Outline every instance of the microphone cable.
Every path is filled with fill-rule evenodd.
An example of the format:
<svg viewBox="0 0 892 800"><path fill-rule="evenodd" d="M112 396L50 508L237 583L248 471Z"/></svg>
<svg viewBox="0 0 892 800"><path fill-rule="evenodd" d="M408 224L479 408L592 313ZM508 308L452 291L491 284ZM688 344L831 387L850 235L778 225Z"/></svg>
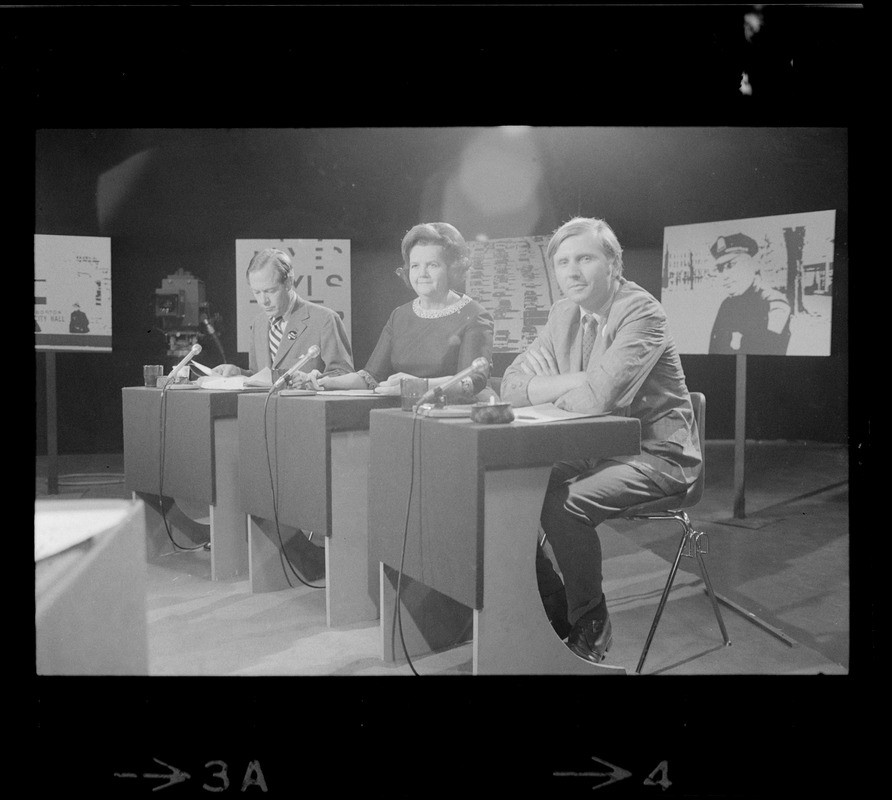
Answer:
<svg viewBox="0 0 892 800"><path fill-rule="evenodd" d="M283 572L289 587L294 588L286 568L286 562L291 571L303 585L313 589L325 588L325 584L318 585L310 583L303 579L293 565L286 551L280 529L278 514L276 489L269 443L268 428L268 408L270 400L275 392L275 385L267 393L264 404L263 420L264 440L266 454L275 527L279 543L279 557ZM276 413L273 420L274 428L274 439L277 429L278 407L276 407ZM298 528L296 535L303 536L303 532ZM278 475L278 463L275 470Z"/></svg>
<svg viewBox="0 0 892 800"><path fill-rule="evenodd" d="M416 432L419 415L417 405L413 410L413 423L411 440L410 473L409 489L406 507L404 534L398 573L393 625L398 628L403 651L408 664L413 674L419 676L409 655L405 642L401 619L401 586L408 535L411 500L414 486L415 448ZM467 625L459 635L452 646L460 644L465 638L468 629ZM420 446L421 433L419 428L419 483L421 479L422 468ZM421 496L419 484L419 499Z"/></svg>
<svg viewBox="0 0 892 800"><path fill-rule="evenodd" d="M401 617L401 585L402 581L409 526L410 509L414 483L415 453L415 444L418 416L417 407L413 409L413 423L411 439L410 470L410 478L405 517L404 535L402 544L396 591L393 626L398 628L401 644L405 657L413 675L419 676L410 657L405 643Z"/></svg>
<svg viewBox="0 0 892 800"><path fill-rule="evenodd" d="M166 402L168 389L173 383L173 374L164 384L160 400L160 436L159 459L159 482L158 495L160 510L166 533L175 549L189 552L199 550L209 546L209 542L192 547L182 546L174 540L165 510L163 494L163 480L165 453L166 410Z"/></svg>

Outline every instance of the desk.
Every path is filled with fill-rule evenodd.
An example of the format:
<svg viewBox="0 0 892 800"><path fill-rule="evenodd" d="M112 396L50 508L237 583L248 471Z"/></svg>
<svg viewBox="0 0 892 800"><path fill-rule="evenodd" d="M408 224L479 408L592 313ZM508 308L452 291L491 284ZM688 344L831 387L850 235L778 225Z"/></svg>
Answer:
<svg viewBox="0 0 892 800"><path fill-rule="evenodd" d="M415 419L414 477L403 573L403 631L410 657L453 645L464 628L473 630L473 674L625 674L623 669L592 664L575 656L556 636L545 614L535 579L535 558L540 512L552 465L555 461L639 453L641 425L637 419L618 417L591 417L546 424L517 422L501 425L478 425L466 419L422 418ZM382 658L389 661L402 657L402 645L393 625L396 579L404 538L408 493L411 480L413 416L399 411L375 410L370 421L370 456L375 467L369 478L370 556L380 562Z"/></svg>
<svg viewBox="0 0 892 800"><path fill-rule="evenodd" d="M144 514L143 503L118 500L36 500L35 505L35 536L38 540L61 530L78 536L80 543L35 562L36 650L36 670L38 675L148 675L148 655L145 585L146 581Z"/></svg>
<svg viewBox="0 0 892 800"><path fill-rule="evenodd" d="M246 517L238 506L237 410L239 393L201 389L171 390L166 395L166 421L163 482L164 510L171 525L186 533L192 539L203 534L210 536L212 580L222 580L246 574L248 567ZM156 550L169 543L160 520L159 483L161 389L142 387L124 387L123 401L125 485L147 503L149 545ZM209 526L197 525L173 505L173 498L209 505Z"/></svg>
<svg viewBox="0 0 892 800"><path fill-rule="evenodd" d="M240 504L248 515L251 591L271 591L288 587L279 556L279 542L275 527L266 444L276 483L277 514L281 529L282 525L325 536L326 598L327 625L336 626L378 618L377 565L368 556L367 495L369 467L369 412L374 408L381 409L400 404L400 397L272 396L266 410L267 438L264 434L265 395L242 395L238 402Z"/></svg>

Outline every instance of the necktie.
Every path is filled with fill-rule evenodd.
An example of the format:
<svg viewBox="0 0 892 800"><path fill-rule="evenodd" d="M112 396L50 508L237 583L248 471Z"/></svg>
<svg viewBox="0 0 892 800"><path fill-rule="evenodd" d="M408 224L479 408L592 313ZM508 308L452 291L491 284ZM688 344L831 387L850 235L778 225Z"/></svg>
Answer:
<svg viewBox="0 0 892 800"><path fill-rule="evenodd" d="M583 320L584 330L582 345L582 367L583 371L587 370L588 365L592 349L596 338L598 325L597 319L593 314L585 315Z"/></svg>
<svg viewBox="0 0 892 800"><path fill-rule="evenodd" d="M269 334L269 342L271 362L275 360L278 348L282 337L284 324L284 320L281 316L274 319L270 327Z"/></svg>

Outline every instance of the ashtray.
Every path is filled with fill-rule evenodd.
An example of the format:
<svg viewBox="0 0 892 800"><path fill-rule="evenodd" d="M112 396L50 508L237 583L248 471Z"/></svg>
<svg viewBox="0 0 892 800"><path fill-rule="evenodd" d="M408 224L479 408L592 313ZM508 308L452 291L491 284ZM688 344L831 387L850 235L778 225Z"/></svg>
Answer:
<svg viewBox="0 0 892 800"><path fill-rule="evenodd" d="M477 403L472 405L470 417L473 422L483 424L498 424L509 423L514 420L514 413L511 404L506 402L500 402L496 403Z"/></svg>

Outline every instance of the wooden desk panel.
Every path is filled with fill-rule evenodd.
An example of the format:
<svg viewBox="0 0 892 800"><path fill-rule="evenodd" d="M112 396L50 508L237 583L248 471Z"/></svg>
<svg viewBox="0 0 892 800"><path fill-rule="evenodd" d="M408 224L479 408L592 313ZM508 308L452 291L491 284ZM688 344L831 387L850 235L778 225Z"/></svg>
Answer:
<svg viewBox="0 0 892 800"><path fill-rule="evenodd" d="M413 418L408 413L391 410L375 411L371 414L372 469L369 480L370 553L373 559L398 568L406 522L406 503L413 478L411 474L413 421L416 425L414 456L415 471L403 573L472 608L482 609L484 588L480 568L483 552L484 512L483 501L484 473L489 470L514 469L549 466L558 461L640 452L640 421L623 417L587 418L547 424L512 423L505 425L479 425L464 419Z"/></svg>
<svg viewBox="0 0 892 800"><path fill-rule="evenodd" d="M270 398L246 395L239 401L239 476L242 508L253 517L249 528L252 591L270 591L288 587L279 558L279 536L270 536L270 524L258 524L256 519L274 520L270 472L271 465L276 489L276 513L284 536L295 528L325 537L327 624L333 626L377 618L377 564L369 560L367 535L368 430L370 410L398 405L399 397L364 398L312 396L274 396Z"/></svg>
<svg viewBox="0 0 892 800"><path fill-rule="evenodd" d="M207 529L211 547L211 575L213 580L222 580L248 573L246 517L238 507L237 458L237 418L239 393L198 389L168 391L165 396L163 477L160 473L162 390L145 387L126 387L122 389L123 405L125 485L147 503L147 532L152 553L169 546L160 513L162 503L157 496L208 504L210 519ZM172 509L166 521L186 534L190 546L194 544L193 535L205 526L185 518L179 509Z"/></svg>
<svg viewBox="0 0 892 800"><path fill-rule="evenodd" d="M214 461L215 450L213 430L215 419L237 416L238 393L195 390L168 390L166 398L164 449L163 494L211 504L215 502ZM145 387L126 387L122 389L123 401L125 484L128 490L158 495L159 491L161 400L162 390Z"/></svg>
<svg viewBox="0 0 892 800"><path fill-rule="evenodd" d="M467 420L412 418L399 412L376 411L371 414L371 458L374 466L369 479L370 555L381 562L381 629L382 657L389 661L402 657L392 621L395 604L395 571L400 565L406 527L406 506L411 485L412 493L403 569L403 638L410 656L420 655L461 641L473 620L473 670L475 674L623 674L621 669L593 665L573 655L552 631L537 591L534 563L539 514L552 464L556 461L639 453L641 424L635 419L616 417L588 418L548 424L477 425Z"/></svg>
<svg viewBox="0 0 892 800"><path fill-rule="evenodd" d="M267 406L265 395L246 394L239 399L239 475L241 506L246 513L266 519L274 519L271 488L270 466L274 477L279 523L329 537L332 533L332 509L331 486L333 468L331 442L332 433L369 430L369 412L374 408L386 408L398 403L399 397L364 398L311 396L272 396ZM336 472L342 465L333 465Z"/></svg>

